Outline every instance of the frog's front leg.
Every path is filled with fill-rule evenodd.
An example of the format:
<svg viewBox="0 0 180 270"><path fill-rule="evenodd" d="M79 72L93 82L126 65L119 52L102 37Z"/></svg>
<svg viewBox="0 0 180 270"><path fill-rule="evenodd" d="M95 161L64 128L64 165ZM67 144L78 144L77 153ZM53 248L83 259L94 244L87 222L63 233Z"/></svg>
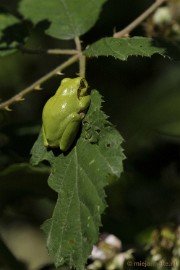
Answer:
<svg viewBox="0 0 180 270"><path fill-rule="evenodd" d="M81 110L86 110L89 106L91 101L91 97L89 96L85 96L81 97L79 105L80 105Z"/></svg>
<svg viewBox="0 0 180 270"><path fill-rule="evenodd" d="M65 129L60 140L59 145L61 150L63 151L67 151L69 149L73 142L78 132L80 124L82 119L82 115L77 113L73 113L69 115L68 120L69 123L67 124Z"/></svg>

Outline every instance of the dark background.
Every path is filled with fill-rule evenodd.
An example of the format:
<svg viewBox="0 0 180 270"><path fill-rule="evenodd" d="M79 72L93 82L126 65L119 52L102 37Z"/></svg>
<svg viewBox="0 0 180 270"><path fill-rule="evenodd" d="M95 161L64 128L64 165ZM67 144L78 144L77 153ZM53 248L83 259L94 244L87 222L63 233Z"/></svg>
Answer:
<svg viewBox="0 0 180 270"><path fill-rule="evenodd" d="M107 201L109 206L103 216L101 231L116 234L123 242L124 247L132 247L142 242L142 235L146 236L146 232L160 225L172 223L179 224L180 196L180 168L179 164L180 158L180 65L178 59L178 49L171 59L156 55L151 58L131 57L124 62L110 58L101 57L97 59L87 59L87 79L91 87L97 89L105 97L104 110L110 117L111 122L115 125L124 138L123 146L125 150L126 159L124 163L124 172L120 180L107 188ZM2 170L15 163L28 162L30 157L29 153L41 127L41 114L44 103L52 95L59 84L61 77L56 76L43 85L43 91L36 91L29 94L23 102L12 106L13 112L1 112L0 168ZM9 56L0 58L0 98L4 100L19 92L66 59L66 56L38 55L28 55L18 52ZM105 4L98 22L88 33L81 37L84 47L102 37L112 35L115 29L120 30L128 24L146 9L154 1L110 0ZM29 47L36 48L73 48L74 44L72 41L59 41L45 35L41 31L37 26L34 31L30 31L30 37L27 42ZM16 14L17 1L1 0L0 4ZM77 64L65 70L65 77L73 77L78 70ZM132 35L145 35L143 24L133 31ZM32 212L32 221L42 222L38 212ZM25 216L26 211L16 207L16 211L20 211ZM14 200L25 200L22 194ZM12 203L8 201L6 207Z"/></svg>

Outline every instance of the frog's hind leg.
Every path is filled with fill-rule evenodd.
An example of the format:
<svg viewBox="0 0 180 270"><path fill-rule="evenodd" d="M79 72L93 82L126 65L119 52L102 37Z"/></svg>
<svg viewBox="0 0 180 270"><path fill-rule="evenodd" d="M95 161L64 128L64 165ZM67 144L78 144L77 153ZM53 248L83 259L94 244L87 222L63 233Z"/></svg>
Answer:
<svg viewBox="0 0 180 270"><path fill-rule="evenodd" d="M43 138L44 146L47 147L49 146L48 141L47 141L44 129L44 126L42 126L42 132Z"/></svg>
<svg viewBox="0 0 180 270"><path fill-rule="evenodd" d="M69 124L66 128L61 138L60 143L59 145L61 150L63 151L67 151L71 146L78 132L80 124L81 124L81 120L80 122L78 118L77 120L75 120L70 123Z"/></svg>

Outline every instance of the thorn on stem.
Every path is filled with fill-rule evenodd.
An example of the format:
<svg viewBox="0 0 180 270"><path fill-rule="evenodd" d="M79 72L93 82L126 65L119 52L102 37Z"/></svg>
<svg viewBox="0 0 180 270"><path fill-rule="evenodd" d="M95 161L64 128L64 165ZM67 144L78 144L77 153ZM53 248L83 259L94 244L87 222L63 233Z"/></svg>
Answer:
<svg viewBox="0 0 180 270"><path fill-rule="evenodd" d="M3 108L7 111L11 111L13 110L8 107L10 106L6 106Z"/></svg>
<svg viewBox="0 0 180 270"><path fill-rule="evenodd" d="M14 100L18 101L16 102L23 101L26 99L24 98L20 96L21 97L16 97L16 99Z"/></svg>
<svg viewBox="0 0 180 270"><path fill-rule="evenodd" d="M38 85L33 89L40 91L38 90L42 90L42 87L39 85Z"/></svg>
<svg viewBox="0 0 180 270"><path fill-rule="evenodd" d="M55 74L58 75L63 75L65 74L60 71L59 71Z"/></svg>

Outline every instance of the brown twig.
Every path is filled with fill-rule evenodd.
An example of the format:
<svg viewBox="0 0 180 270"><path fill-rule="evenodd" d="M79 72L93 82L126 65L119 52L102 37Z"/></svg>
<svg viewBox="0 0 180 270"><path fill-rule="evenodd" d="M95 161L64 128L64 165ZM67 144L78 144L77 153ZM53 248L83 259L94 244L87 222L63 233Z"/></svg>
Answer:
<svg viewBox="0 0 180 270"><path fill-rule="evenodd" d="M57 74L72 64L76 62L79 58L79 57L80 56L77 55L73 56L63 63L42 77L31 85L20 92L6 101L1 103L0 104L0 109L12 110L8 107L12 104L16 102L22 101L26 95L35 90L41 90L40 85L49 79L54 75Z"/></svg>
<svg viewBox="0 0 180 270"><path fill-rule="evenodd" d="M155 3L154 3L144 12L131 23L126 27L122 30L118 32L114 33L113 37L118 38L125 37L123 36L128 36L131 31L133 30L141 23L151 14L161 5L167 1L165 0L156 0Z"/></svg>
<svg viewBox="0 0 180 270"><path fill-rule="evenodd" d="M20 51L24 53L33 54L52 54L59 55L57 54L63 55L61 54L66 55L73 55L78 54L78 51L73 49L49 49L45 50L41 49L37 49L29 48L21 46L20 48L19 46Z"/></svg>

